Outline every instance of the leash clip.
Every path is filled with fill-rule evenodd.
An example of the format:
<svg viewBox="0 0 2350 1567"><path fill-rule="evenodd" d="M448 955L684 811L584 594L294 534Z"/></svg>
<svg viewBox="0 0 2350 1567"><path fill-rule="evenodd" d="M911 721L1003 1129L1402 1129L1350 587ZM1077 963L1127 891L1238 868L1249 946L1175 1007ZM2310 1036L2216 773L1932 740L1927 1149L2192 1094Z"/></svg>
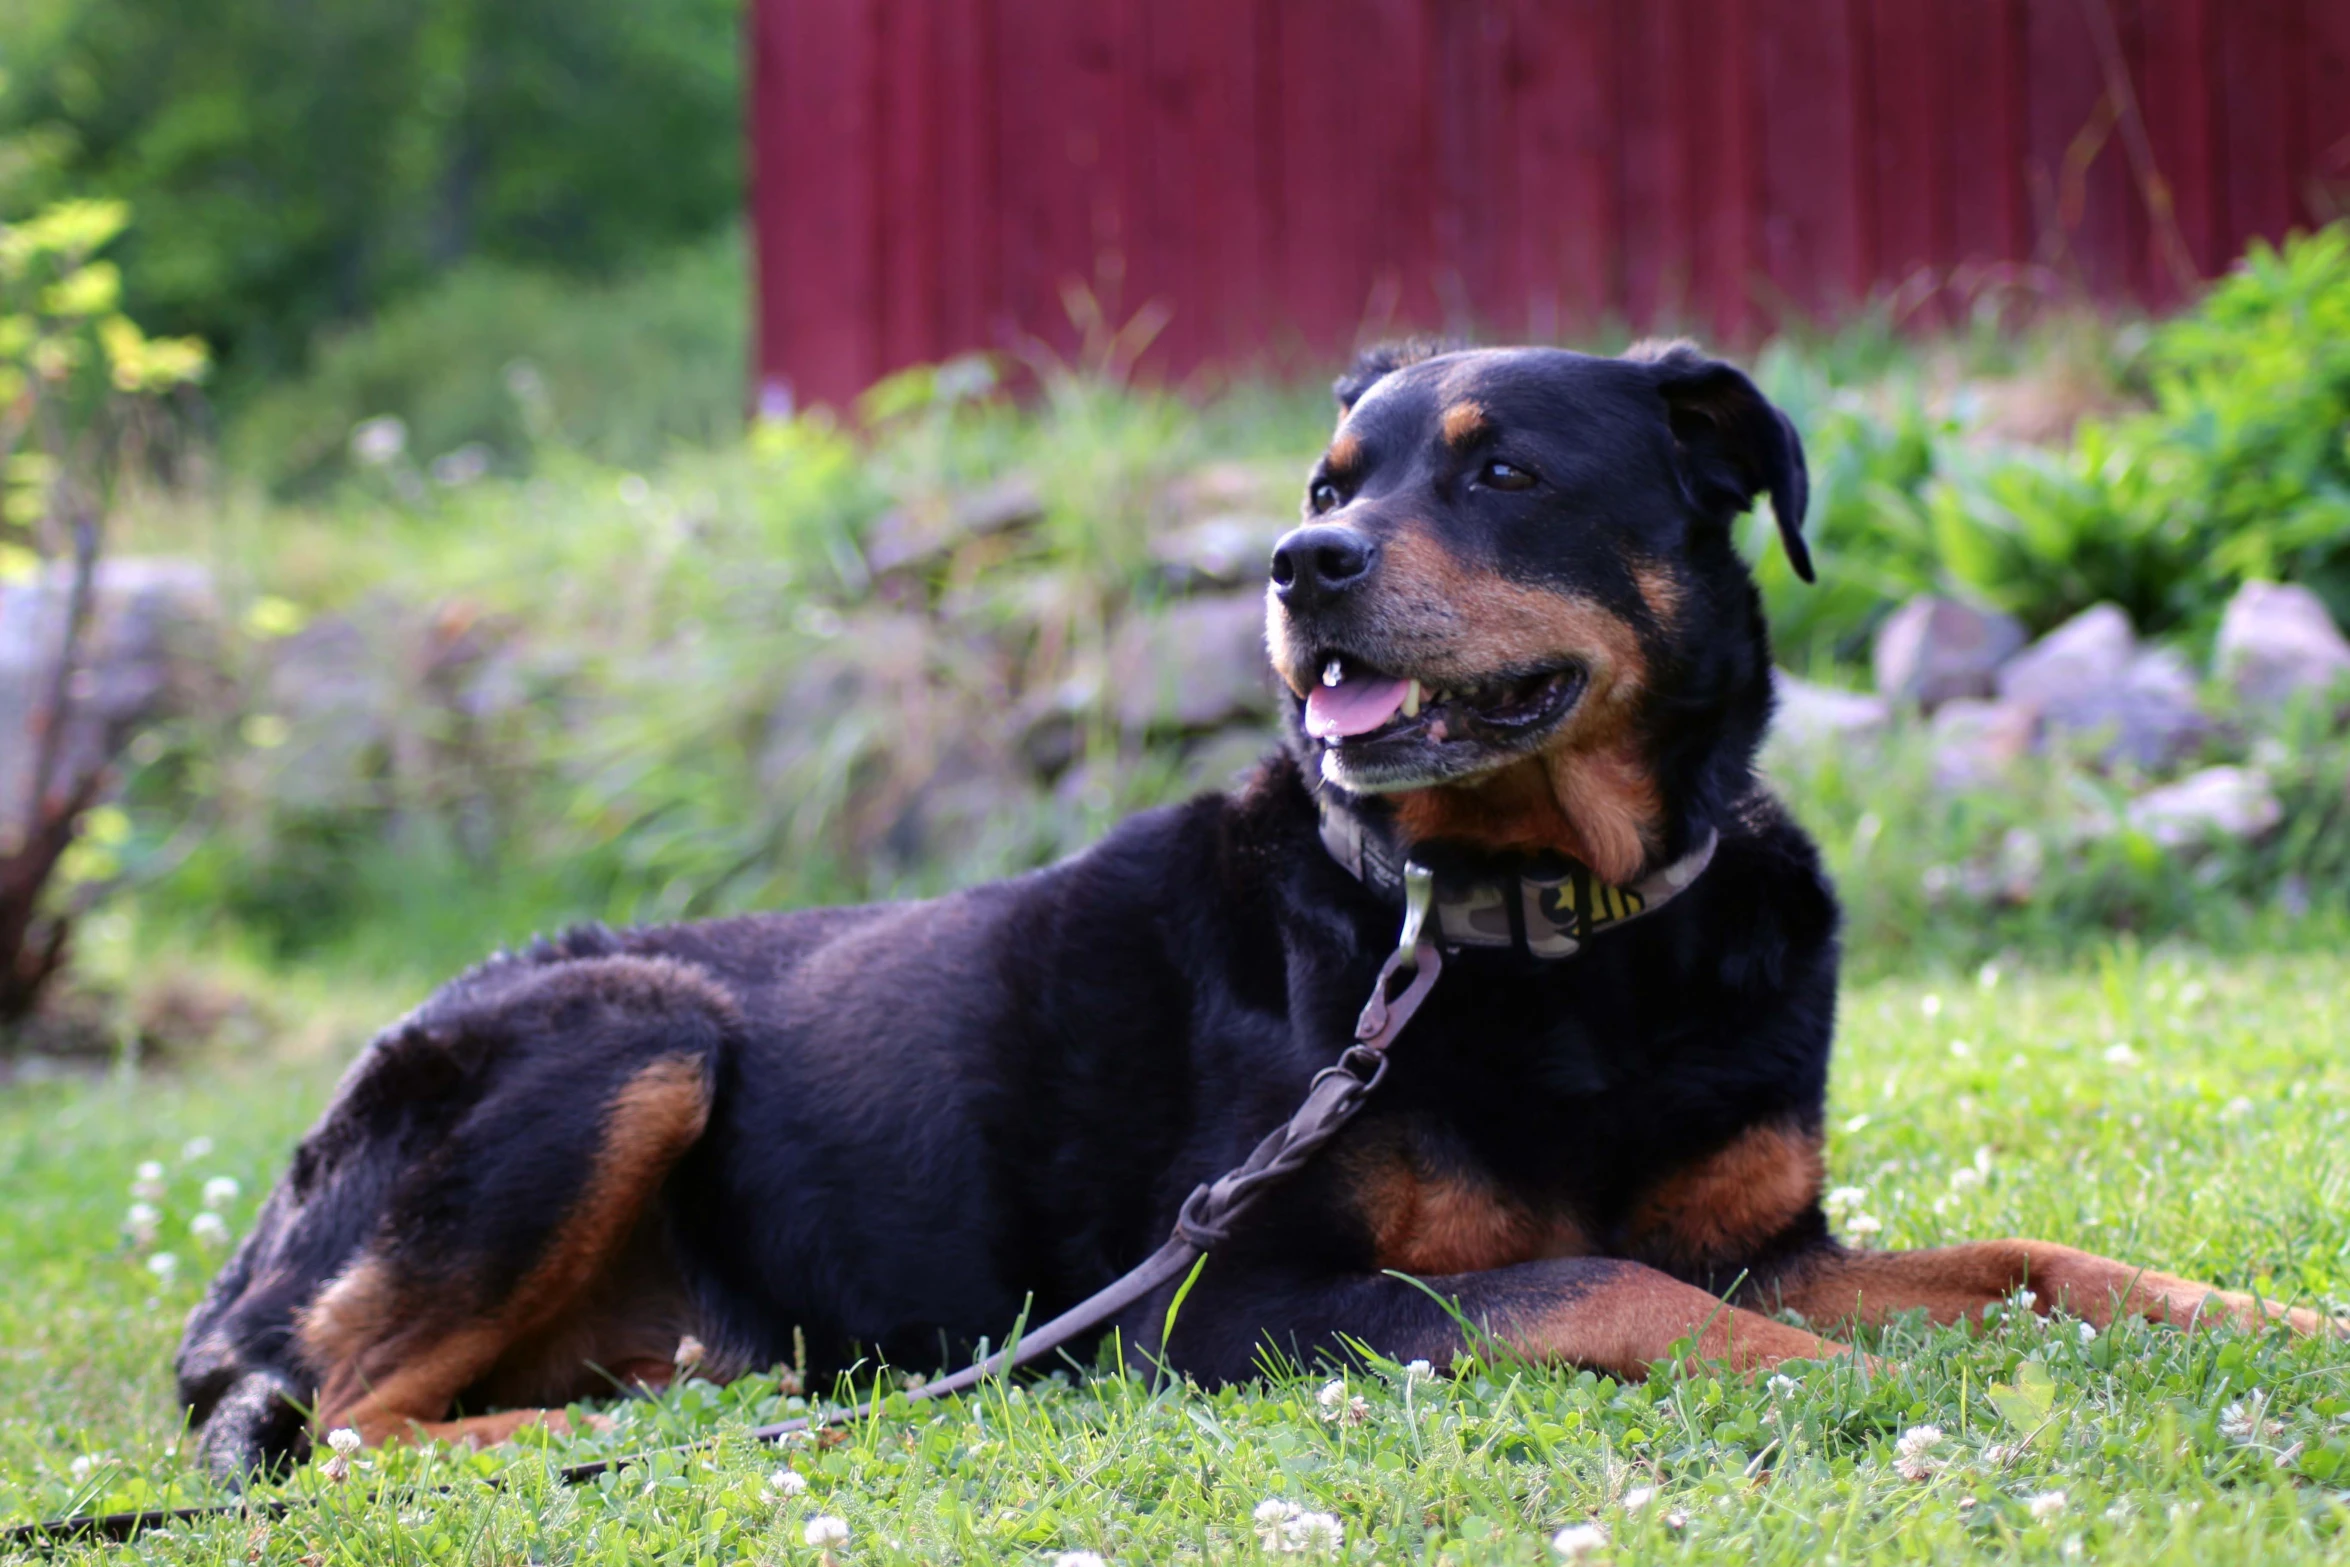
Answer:
<svg viewBox="0 0 2350 1567"><path fill-rule="evenodd" d="M1389 966L1409 971L1417 970L1423 929L1433 901L1433 872L1418 862L1407 859L1402 870L1405 898L1405 911L1397 947Z"/></svg>

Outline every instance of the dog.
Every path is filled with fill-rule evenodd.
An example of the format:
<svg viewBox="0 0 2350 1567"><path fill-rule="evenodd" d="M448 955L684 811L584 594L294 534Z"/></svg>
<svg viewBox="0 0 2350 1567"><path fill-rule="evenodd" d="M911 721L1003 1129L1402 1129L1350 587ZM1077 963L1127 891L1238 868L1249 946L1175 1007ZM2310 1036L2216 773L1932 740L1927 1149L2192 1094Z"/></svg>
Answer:
<svg viewBox="0 0 2350 1567"><path fill-rule="evenodd" d="M1065 863L928 902L801 910L621 932L586 928L486 961L382 1033L358 1059L187 1327L176 1374L207 1463L225 1479L302 1457L314 1430L494 1442L577 1401L667 1383L681 1340L699 1341L698 1374L721 1380L797 1358L819 1375L867 1363L929 1368L1097 1290L1158 1247L1194 1185L1233 1167L1339 1055L1400 927L1399 866L1434 872L1434 934L1452 954L1356 1120L1213 1250L1164 1342L1172 1285L1110 1323L1122 1347L1211 1385L1257 1375L1270 1351L1305 1362L1359 1352L1446 1365L1481 1334L1529 1357L1634 1378L1680 1353L1750 1370L1853 1353L1824 1332L1914 1311L1948 1324L2030 1288L2039 1310L2326 1331L2323 1318L2053 1244L2015 1239L1908 1252L1848 1249L1823 1217L1822 1125L1836 998L1839 910L1814 847L1755 775L1772 704L1767 626L1732 527L1766 494L1790 563L1807 580L1805 457L1796 430L1741 371L1680 342L1603 358L1550 349L1374 351L1337 383L1337 428L1308 479L1304 518L1272 554L1266 631L1285 743L1238 791L1138 815Z"/></svg>

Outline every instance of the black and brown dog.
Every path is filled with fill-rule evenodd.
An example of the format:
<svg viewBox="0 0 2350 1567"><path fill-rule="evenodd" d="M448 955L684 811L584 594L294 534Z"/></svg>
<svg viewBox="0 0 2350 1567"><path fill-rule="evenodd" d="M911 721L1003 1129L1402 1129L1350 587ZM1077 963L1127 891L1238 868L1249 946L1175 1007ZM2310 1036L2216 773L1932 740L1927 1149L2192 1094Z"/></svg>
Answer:
<svg viewBox="0 0 2350 1567"><path fill-rule="evenodd" d="M868 1353L925 1369L1087 1295L1154 1250L1192 1187L1236 1164L1343 1048L1400 919L1386 867L1408 852L1436 866L1450 963L1360 1117L1301 1176L1269 1196L1210 1258L1163 1353L1203 1382L1250 1376L1267 1344L1307 1360L1347 1345L1445 1364L1463 1342L1454 1318L1409 1273L1522 1353L1635 1376L1683 1339L1742 1368L1850 1352L1808 1330L1916 1309L1949 1322L2024 1287L2101 1325L2118 1313L2324 1328L2323 1319L2047 1243L2009 1240L1906 1253L1845 1249L1823 1220L1821 1130L1835 1003L1838 911L1812 845L1757 782L1752 763L1772 706L1766 629L1732 523L1765 492L1799 572L1807 478L1797 433L1738 370L1673 344L1611 359L1540 349L1372 355L1338 386L1342 419L1308 486L1307 518L1273 556L1268 638L1290 742L1241 792L1140 815L1065 864L928 903L791 912L621 933L589 929L488 962L439 992L367 1049L186 1330L177 1372L210 1462L225 1475L301 1452L314 1429L494 1440L568 1402L667 1379L681 1337L707 1345L703 1374L721 1377L791 1359L797 1333L819 1373ZM1118 1322L1125 1344L1156 1354L1162 1297Z"/></svg>

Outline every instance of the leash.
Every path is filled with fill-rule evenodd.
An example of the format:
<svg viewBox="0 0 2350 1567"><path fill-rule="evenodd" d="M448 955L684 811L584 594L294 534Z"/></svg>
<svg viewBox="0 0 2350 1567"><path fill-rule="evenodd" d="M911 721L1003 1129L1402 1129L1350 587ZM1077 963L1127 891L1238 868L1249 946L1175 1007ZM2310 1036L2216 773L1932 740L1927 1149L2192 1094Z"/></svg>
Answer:
<svg viewBox="0 0 2350 1567"><path fill-rule="evenodd" d="M1256 1146L1239 1166L1193 1190L1181 1206L1170 1237L1150 1257L1116 1281L970 1367L903 1393L913 1403L959 1394L1007 1371L1033 1364L1076 1337L1101 1325L1185 1272L1228 1237L1232 1225L1266 1190L1297 1172L1351 1120L1388 1071L1387 1051L1427 998L1444 966L1439 946L1426 932L1435 881L1430 870L1408 859L1400 869L1405 911L1397 946L1384 961L1349 1044L1336 1063L1317 1072L1300 1107ZM121 1542L171 1524L235 1515L280 1518L297 1505L283 1498L162 1510L78 1516L14 1526L0 1538L15 1549L83 1540ZM752 1428L747 1437L768 1442L869 1417L886 1399L876 1398L852 1407ZM695 1451L713 1440L706 1438L568 1466L555 1472L563 1484L578 1484L659 1455Z"/></svg>

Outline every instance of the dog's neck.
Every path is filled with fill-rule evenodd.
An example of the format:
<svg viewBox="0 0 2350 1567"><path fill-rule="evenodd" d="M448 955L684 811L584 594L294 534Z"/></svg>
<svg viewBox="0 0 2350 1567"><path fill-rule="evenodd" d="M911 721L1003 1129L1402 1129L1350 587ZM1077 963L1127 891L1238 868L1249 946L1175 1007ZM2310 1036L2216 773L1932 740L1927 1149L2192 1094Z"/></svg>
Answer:
<svg viewBox="0 0 2350 1567"><path fill-rule="evenodd" d="M1683 855L1621 887L1600 879L1588 865L1557 852L1493 853L1438 842L1405 847L1393 821L1378 820L1324 789L1315 791L1322 843L1333 859L1377 896L1400 907L1404 900L1406 859L1426 864L1435 877L1433 921L1436 936L1446 947L1514 949L1543 962L1571 957L1597 933L1653 911L1691 885L1710 863L1719 837L1710 827L1701 831Z"/></svg>

